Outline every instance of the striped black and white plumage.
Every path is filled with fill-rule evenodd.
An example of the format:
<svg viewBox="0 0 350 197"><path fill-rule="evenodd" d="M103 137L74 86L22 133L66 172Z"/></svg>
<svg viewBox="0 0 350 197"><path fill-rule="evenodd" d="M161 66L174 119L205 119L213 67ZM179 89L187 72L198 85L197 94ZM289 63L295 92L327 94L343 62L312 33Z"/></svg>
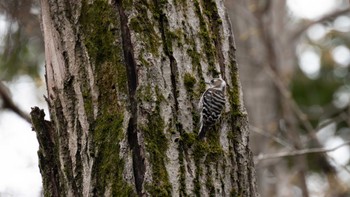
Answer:
<svg viewBox="0 0 350 197"><path fill-rule="evenodd" d="M225 96L224 91L226 84L226 83L223 79L219 78L213 78L210 83L210 87L203 93L199 103L200 117L200 129L198 135L200 140L201 139L205 136L205 135L208 129L212 127L216 122L218 120L225 105Z"/></svg>

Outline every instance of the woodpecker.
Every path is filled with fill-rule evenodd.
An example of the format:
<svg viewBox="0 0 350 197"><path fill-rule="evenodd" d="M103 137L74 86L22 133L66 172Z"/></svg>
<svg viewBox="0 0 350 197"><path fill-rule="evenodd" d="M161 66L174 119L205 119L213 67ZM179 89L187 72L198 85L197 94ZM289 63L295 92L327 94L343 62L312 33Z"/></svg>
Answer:
<svg viewBox="0 0 350 197"><path fill-rule="evenodd" d="M214 78L209 83L210 87L203 93L199 102L200 118L200 127L198 135L200 139L204 138L206 133L216 122L218 120L225 105L225 97L224 90L226 86L226 82L223 79L219 78Z"/></svg>

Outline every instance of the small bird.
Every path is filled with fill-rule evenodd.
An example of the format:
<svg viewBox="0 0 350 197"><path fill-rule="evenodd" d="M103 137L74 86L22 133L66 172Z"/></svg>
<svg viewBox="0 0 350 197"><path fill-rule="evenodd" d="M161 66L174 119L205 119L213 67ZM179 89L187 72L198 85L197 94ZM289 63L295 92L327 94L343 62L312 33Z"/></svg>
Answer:
<svg viewBox="0 0 350 197"><path fill-rule="evenodd" d="M205 137L206 133L216 122L218 120L225 105L225 97L224 90L225 92L226 83L223 79L219 78L214 78L209 83L210 87L203 93L199 102L200 118L200 125L199 134L198 132L199 139L203 139Z"/></svg>

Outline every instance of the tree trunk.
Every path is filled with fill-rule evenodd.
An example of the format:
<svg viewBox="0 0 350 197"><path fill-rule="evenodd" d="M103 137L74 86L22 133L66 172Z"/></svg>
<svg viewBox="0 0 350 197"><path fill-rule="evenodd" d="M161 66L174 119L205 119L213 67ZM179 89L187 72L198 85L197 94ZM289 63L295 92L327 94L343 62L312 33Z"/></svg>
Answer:
<svg viewBox="0 0 350 197"><path fill-rule="evenodd" d="M210 1L190 0L114 1L96 0L79 2L63 0L41 0L42 14L42 27L44 35L46 59L46 76L51 122L44 121L44 112L35 107L32 112L32 121L37 134L40 146L39 152L40 168L43 179L45 196L257 196L252 155L248 146L248 130L247 115L243 105L235 55L234 43L229 21L222 0ZM197 104L205 88L205 82L220 74L227 83L226 94L227 105L219 122L207 135L207 140L198 140L199 118Z"/></svg>
<svg viewBox="0 0 350 197"><path fill-rule="evenodd" d="M283 119L281 108L283 98L281 96L274 83L276 79L272 78L266 70L268 68L284 75L280 78L286 79L290 77L292 69L295 63L293 53L294 48L292 43L288 43L288 33L287 29L283 34L279 32L287 28L285 1L270 1L230 0L225 2L229 10L231 10L230 14L233 24L234 33L237 37L236 41L239 48L237 55L240 62L239 68L242 79L242 84L245 97L244 97L247 109L249 113L249 122L251 126L262 130L269 135L274 136L278 135L281 129L279 124ZM285 168L286 164L279 162L275 168L269 167L263 167L257 168L257 180L259 192L262 196L284 196L281 192L285 192L289 186ZM252 150L255 155L264 154L278 151L279 147L272 143L271 139L261 134L251 133L251 146Z"/></svg>

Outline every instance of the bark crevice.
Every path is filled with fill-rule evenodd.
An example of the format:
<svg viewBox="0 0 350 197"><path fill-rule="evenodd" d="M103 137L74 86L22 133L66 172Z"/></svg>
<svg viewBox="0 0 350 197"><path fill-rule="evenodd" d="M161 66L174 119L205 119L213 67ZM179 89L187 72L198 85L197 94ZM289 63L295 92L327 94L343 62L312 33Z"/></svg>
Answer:
<svg viewBox="0 0 350 197"><path fill-rule="evenodd" d="M154 4L155 4L157 9L159 12L159 16L158 20L159 24L159 29L161 34L161 38L163 42L163 44L165 55L169 58L170 66L171 89L174 99L174 109L175 109L173 113L175 122L179 124L176 125L177 132L178 130L182 136L183 132L182 125L178 123L178 115L179 107L178 96L177 79L178 75L177 64L175 57L173 55L171 38L167 35L169 30L168 29L168 20L160 5L161 3L158 2L158 0L154 0Z"/></svg>
<svg viewBox="0 0 350 197"><path fill-rule="evenodd" d="M210 27L214 35L212 36L213 38L215 49L216 56L218 61L220 70L220 74L222 77L225 76L225 68L224 57L222 49L222 39L220 30L220 26L222 26L222 21L219 16L217 6L215 1L207 1L205 0L201 2L203 2L206 12L205 12L208 18Z"/></svg>
<svg viewBox="0 0 350 197"><path fill-rule="evenodd" d="M127 74L129 95L130 103L130 112L131 116L129 120L127 131L128 140L130 147L132 151L133 169L134 174L136 191L139 196L142 196L142 191L145 173L145 159L142 153L142 148L140 144L139 144L137 128L137 116L138 112L137 107L137 101L135 97L138 81L137 77L136 62L133 54L134 54L129 27L128 26L128 19L124 11L122 3L120 0L116 0L115 3L117 7L120 18L121 29L122 45Z"/></svg>

